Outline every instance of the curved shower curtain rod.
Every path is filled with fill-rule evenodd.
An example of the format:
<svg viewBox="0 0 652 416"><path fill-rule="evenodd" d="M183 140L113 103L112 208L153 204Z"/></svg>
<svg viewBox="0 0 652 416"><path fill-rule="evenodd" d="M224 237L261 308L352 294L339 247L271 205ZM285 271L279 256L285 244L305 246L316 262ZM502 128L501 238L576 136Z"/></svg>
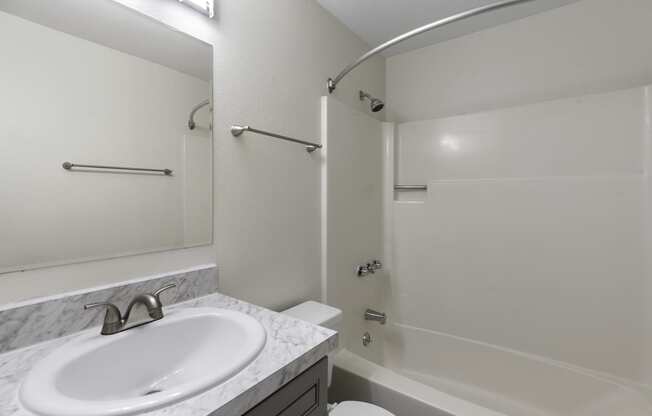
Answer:
<svg viewBox="0 0 652 416"><path fill-rule="evenodd" d="M332 93L336 88L338 83L349 73L364 62L388 48L406 40L421 34L446 25L461 20L478 15L483 13L500 9L517 4L535 1L536 0L506 0L483 6L453 15L443 19L425 25L394 38L384 43L364 54L357 60L345 68L334 78L329 78L327 84L329 93Z"/></svg>

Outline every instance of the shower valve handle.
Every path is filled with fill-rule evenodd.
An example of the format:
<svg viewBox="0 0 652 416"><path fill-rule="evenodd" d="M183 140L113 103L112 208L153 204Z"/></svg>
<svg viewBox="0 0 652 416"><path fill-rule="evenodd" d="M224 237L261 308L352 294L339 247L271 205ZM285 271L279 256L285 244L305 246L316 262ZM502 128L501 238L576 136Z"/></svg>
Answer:
<svg viewBox="0 0 652 416"><path fill-rule="evenodd" d="M382 263L378 260L374 260L370 262L356 267L356 274L358 277L362 277L366 276L370 274L375 274L376 271L382 269Z"/></svg>
<svg viewBox="0 0 652 416"><path fill-rule="evenodd" d="M368 265L361 265L356 267L356 273L358 277L363 277L373 272L369 269Z"/></svg>

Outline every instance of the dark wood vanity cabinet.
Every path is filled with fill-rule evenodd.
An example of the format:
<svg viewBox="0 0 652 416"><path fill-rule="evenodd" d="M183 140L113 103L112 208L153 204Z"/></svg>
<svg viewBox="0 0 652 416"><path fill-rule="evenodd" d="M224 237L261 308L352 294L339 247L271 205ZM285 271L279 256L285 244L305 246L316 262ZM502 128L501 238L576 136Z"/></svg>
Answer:
<svg viewBox="0 0 652 416"><path fill-rule="evenodd" d="M245 414L244 416L327 416L327 369L328 359L325 357L317 363L268 397Z"/></svg>

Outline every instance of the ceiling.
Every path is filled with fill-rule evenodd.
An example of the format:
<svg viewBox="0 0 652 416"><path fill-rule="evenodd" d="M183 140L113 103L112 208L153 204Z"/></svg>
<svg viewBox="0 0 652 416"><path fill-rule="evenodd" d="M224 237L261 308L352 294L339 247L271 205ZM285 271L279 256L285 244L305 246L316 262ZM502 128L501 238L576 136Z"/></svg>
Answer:
<svg viewBox="0 0 652 416"><path fill-rule="evenodd" d="M321 5L371 46L376 46L396 36L423 25L469 9L493 3L498 0L317 0ZM390 56L431 45L440 42L528 16L575 2L576 0L537 0L513 6L452 24L416 37L386 50L383 55Z"/></svg>
<svg viewBox="0 0 652 416"><path fill-rule="evenodd" d="M0 0L0 12L5 12L59 31L135 56L163 65L207 81L212 81L212 46L195 38L173 29L128 7L110 0L60 0L54 1L32 0Z"/></svg>

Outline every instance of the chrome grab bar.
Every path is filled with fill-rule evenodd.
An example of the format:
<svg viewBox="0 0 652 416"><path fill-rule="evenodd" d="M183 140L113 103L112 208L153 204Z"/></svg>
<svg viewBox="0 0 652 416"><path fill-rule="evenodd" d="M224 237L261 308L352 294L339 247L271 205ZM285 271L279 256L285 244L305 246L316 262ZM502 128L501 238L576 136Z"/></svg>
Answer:
<svg viewBox="0 0 652 416"><path fill-rule="evenodd" d="M143 168L121 167L116 166L96 165L76 164L69 162L64 162L62 165L63 168L67 170L71 170L74 168L88 168L92 169L113 170L129 171L144 172L153 172L162 173L167 176L171 176L174 170L166 169L157 169Z"/></svg>
<svg viewBox="0 0 652 416"><path fill-rule="evenodd" d="M246 131L268 136L291 142L305 145L307 153L311 153L318 149L324 147L320 144L297 139L278 134L265 131L253 128L249 126L233 125L231 128L231 132L234 137L239 137Z"/></svg>

